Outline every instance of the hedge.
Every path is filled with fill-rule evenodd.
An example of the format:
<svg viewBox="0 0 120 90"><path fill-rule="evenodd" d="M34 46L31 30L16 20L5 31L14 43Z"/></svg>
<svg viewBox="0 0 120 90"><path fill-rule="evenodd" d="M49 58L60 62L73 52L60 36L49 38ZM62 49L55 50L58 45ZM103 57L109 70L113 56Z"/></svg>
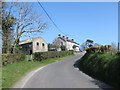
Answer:
<svg viewBox="0 0 120 90"><path fill-rule="evenodd" d="M11 64L15 62L16 62L20 61L25 60L26 55L21 53L17 54L2 54L2 65Z"/></svg>
<svg viewBox="0 0 120 90"><path fill-rule="evenodd" d="M60 57L73 54L73 53L72 49L71 51L56 51L42 52L37 52L32 54L32 58L31 59L31 55L27 55L22 53L17 54L19 53L15 54L2 54L2 65L12 64L12 63L24 60L28 60L28 61L32 59L35 61L39 61L50 58Z"/></svg>
<svg viewBox="0 0 120 90"><path fill-rule="evenodd" d="M81 59L79 65L80 69L84 72L92 76L105 82L109 84L114 86L115 87L120 88L120 55L115 53L116 54L106 53L86 53Z"/></svg>
<svg viewBox="0 0 120 90"><path fill-rule="evenodd" d="M73 51L50 51L46 52L37 52L33 54L33 60L39 61L44 60L50 58L60 57L73 54Z"/></svg>
<svg viewBox="0 0 120 90"><path fill-rule="evenodd" d="M88 52L86 53L96 53L94 52L103 53L113 51L113 49L111 45L107 45L103 46L97 46L84 49Z"/></svg>

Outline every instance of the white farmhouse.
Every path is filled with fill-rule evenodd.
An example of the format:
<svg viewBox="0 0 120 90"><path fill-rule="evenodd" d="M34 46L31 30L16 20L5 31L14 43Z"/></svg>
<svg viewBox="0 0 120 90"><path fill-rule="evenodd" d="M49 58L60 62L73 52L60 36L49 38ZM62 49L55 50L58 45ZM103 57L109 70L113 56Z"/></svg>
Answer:
<svg viewBox="0 0 120 90"><path fill-rule="evenodd" d="M20 41L20 43L19 43L21 51L25 52L23 53L31 54L37 52L44 52L48 51L48 45L44 39L40 37L36 38L34 38L30 40L31 39L28 40Z"/></svg>
<svg viewBox="0 0 120 90"><path fill-rule="evenodd" d="M60 48L62 45L66 46L66 49L69 50L73 50L77 52L81 51L80 50L79 44L74 41L74 39L71 39L71 40L67 37L59 35L55 40L53 43L53 44L58 46L59 48L57 50L61 51L60 50Z"/></svg>

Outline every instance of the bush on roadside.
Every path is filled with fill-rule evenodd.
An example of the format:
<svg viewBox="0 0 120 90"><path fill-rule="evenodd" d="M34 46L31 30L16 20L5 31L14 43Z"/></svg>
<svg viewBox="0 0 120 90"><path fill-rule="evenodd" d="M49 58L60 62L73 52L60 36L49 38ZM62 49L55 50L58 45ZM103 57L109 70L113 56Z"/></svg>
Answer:
<svg viewBox="0 0 120 90"><path fill-rule="evenodd" d="M62 51L66 51L67 50L65 45L63 45L60 47Z"/></svg>
<svg viewBox="0 0 120 90"><path fill-rule="evenodd" d="M37 52L33 54L33 60L39 61L44 60L50 58L62 57L63 56L72 55L73 53L72 49L71 51L56 51L42 52Z"/></svg>
<svg viewBox="0 0 120 90"><path fill-rule="evenodd" d="M112 47L111 45L106 45L104 46L98 46L87 48L85 49L87 53L93 53L97 52L100 53L111 52L115 52L115 51Z"/></svg>
<svg viewBox="0 0 120 90"><path fill-rule="evenodd" d="M84 71L86 73L105 82L106 82L116 87L119 87L120 89L120 55L113 53L115 54L107 53L87 53L81 58L80 63L80 69Z"/></svg>
<svg viewBox="0 0 120 90"><path fill-rule="evenodd" d="M18 54L2 54L2 64L4 65L8 64L12 64L12 63L25 60L25 56L27 55L20 53Z"/></svg>

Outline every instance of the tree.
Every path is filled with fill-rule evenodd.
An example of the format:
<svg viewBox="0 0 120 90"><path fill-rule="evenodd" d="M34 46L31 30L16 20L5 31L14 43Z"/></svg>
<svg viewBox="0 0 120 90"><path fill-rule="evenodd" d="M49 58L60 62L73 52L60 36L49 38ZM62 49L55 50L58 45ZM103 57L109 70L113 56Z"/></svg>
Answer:
<svg viewBox="0 0 120 90"><path fill-rule="evenodd" d="M86 46L91 47L93 46L93 42L95 41L88 39L86 41Z"/></svg>
<svg viewBox="0 0 120 90"><path fill-rule="evenodd" d="M51 51L55 51L60 47L54 44L50 44L49 42L48 46L48 50Z"/></svg>
<svg viewBox="0 0 120 90"><path fill-rule="evenodd" d="M3 53L10 53L11 46L12 42L12 39L13 27L15 23L15 17L14 19L13 15L10 14L10 13L12 6L6 11L5 12L6 6L4 2L1 10L1 15L0 19L3 21L0 23L1 27L1 31L3 42L3 51L2 49Z"/></svg>
<svg viewBox="0 0 120 90"><path fill-rule="evenodd" d="M14 29L13 33L14 31L14 39L13 48L13 52L16 52L19 48L19 42L21 37L27 33L32 34L32 33L41 32L41 30L42 30L46 27L46 23L41 21L40 15L37 14L33 9L33 5L31 3L23 2L18 2L20 3L16 2L12 2L14 3L7 3L8 9L7 7L6 11L10 10L9 13L5 13L10 16L13 15L14 18L10 18L13 19L15 19L15 24Z"/></svg>
<svg viewBox="0 0 120 90"><path fill-rule="evenodd" d="M66 46L65 45L61 45L61 51L66 51Z"/></svg>

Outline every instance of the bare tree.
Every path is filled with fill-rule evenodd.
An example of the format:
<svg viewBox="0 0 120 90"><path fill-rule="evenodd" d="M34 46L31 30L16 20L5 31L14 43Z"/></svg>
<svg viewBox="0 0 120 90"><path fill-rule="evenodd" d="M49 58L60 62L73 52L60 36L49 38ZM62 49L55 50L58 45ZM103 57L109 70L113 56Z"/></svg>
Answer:
<svg viewBox="0 0 120 90"><path fill-rule="evenodd" d="M15 18L14 34L14 42L13 44L14 52L15 50L19 45L20 38L21 38L23 34L30 33L34 33L38 32L36 33L42 32L42 30L46 28L46 23L41 21L41 17L39 16L37 12L36 13L34 9L33 11L34 6L33 8L33 3L21 2L18 3L19 2L14 3L8 3L9 7L10 10L8 14L12 14Z"/></svg>

